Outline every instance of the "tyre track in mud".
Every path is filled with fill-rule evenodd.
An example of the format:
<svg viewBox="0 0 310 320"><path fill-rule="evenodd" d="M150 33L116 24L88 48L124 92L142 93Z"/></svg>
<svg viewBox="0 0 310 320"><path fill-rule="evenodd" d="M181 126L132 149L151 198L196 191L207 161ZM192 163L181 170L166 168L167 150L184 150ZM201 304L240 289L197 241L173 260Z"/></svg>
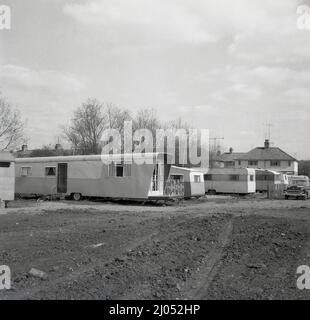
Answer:
<svg viewBox="0 0 310 320"><path fill-rule="evenodd" d="M182 291L183 292L182 297L184 299L191 299L202 300L206 298L207 292L210 284L214 278L221 264L221 259L223 252L225 248L229 243L232 234L233 228L234 218L232 217L225 225L222 229L217 242L215 246L208 255L204 258L203 262L200 267L199 270L186 285Z"/></svg>

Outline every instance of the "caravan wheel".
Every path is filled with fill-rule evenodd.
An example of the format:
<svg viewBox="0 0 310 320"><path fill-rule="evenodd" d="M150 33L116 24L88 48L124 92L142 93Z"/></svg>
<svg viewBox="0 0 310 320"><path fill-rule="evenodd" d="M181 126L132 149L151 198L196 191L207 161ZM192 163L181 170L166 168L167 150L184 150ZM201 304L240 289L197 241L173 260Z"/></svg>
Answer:
<svg viewBox="0 0 310 320"><path fill-rule="evenodd" d="M72 199L75 201L80 201L82 197L83 196L79 193L76 193L72 194Z"/></svg>

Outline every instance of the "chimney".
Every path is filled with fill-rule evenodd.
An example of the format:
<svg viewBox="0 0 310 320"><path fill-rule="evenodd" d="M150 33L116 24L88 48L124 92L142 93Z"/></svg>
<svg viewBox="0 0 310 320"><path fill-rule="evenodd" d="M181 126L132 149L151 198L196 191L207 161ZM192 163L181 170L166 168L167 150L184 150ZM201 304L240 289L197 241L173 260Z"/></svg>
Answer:
<svg viewBox="0 0 310 320"><path fill-rule="evenodd" d="M270 143L268 139L266 139L264 144L264 148L267 149L270 147Z"/></svg>
<svg viewBox="0 0 310 320"><path fill-rule="evenodd" d="M25 143L23 146L22 144L21 150L22 152L26 152L28 149L28 147Z"/></svg>
<svg viewBox="0 0 310 320"><path fill-rule="evenodd" d="M232 154L233 153L233 149L232 146L229 150L229 153Z"/></svg>

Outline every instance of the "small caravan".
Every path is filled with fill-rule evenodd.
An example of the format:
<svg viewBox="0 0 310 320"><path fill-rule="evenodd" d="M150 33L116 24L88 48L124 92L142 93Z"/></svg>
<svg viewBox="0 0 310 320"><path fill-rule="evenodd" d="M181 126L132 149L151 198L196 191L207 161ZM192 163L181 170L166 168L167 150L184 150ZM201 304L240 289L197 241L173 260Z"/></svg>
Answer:
<svg viewBox="0 0 310 320"><path fill-rule="evenodd" d="M261 192L267 192L270 188L274 188L275 185L285 184L285 179L281 173L275 171L262 169L255 169L256 177L256 191Z"/></svg>
<svg viewBox="0 0 310 320"><path fill-rule="evenodd" d="M10 201L14 200L15 184L15 177L14 158L11 153L7 152L0 152L0 201L4 201L6 205L8 201Z"/></svg>
<svg viewBox="0 0 310 320"><path fill-rule="evenodd" d="M308 187L310 185L310 181L308 176L302 175L288 175L289 184L290 186L294 185L297 186Z"/></svg>
<svg viewBox="0 0 310 320"><path fill-rule="evenodd" d="M167 163L167 159L168 155L163 153L147 153L143 154L101 155L79 156L51 157L33 158L22 158L16 159L16 193L23 195L54 195L59 194L65 196L70 196L75 200L80 200L83 196L88 197L95 197L117 199L155 200L167 197L165 189L169 174L170 167Z"/></svg>
<svg viewBox="0 0 310 320"><path fill-rule="evenodd" d="M204 175L205 187L205 193L214 193L243 194L255 193L256 189L255 169L245 168L239 168L241 169L233 168L212 168Z"/></svg>
<svg viewBox="0 0 310 320"><path fill-rule="evenodd" d="M185 168L183 167L171 166L169 180L172 181L178 182L182 189L183 186L183 193L185 198L198 197L205 195L204 178L203 172L201 172L196 169Z"/></svg>

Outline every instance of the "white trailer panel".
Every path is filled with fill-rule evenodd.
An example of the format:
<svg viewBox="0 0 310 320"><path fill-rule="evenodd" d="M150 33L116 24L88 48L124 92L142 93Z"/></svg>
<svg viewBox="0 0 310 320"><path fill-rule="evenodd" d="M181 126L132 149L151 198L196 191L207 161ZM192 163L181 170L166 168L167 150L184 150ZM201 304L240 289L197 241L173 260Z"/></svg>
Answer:
<svg viewBox="0 0 310 320"><path fill-rule="evenodd" d="M5 152L1 152L0 155L0 200L5 201L9 201L14 200L15 186L15 174L14 157L9 153Z"/></svg>
<svg viewBox="0 0 310 320"><path fill-rule="evenodd" d="M243 168L212 168L204 175L205 185L205 192L222 193L243 194L256 193L256 188L255 169Z"/></svg>

